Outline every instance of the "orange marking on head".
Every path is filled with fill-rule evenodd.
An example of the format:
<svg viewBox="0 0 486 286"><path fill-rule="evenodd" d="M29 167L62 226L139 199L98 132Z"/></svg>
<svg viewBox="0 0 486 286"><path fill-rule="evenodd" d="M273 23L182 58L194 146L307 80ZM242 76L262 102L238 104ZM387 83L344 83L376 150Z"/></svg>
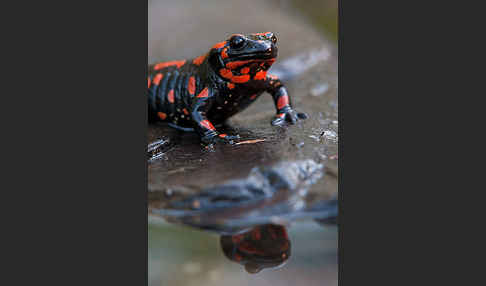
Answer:
<svg viewBox="0 0 486 286"><path fill-rule="evenodd" d="M227 41L222 41L224 42L220 42L216 44L211 48L213 49L219 49L225 46L226 42Z"/></svg>
<svg viewBox="0 0 486 286"><path fill-rule="evenodd" d="M277 106L278 109L281 109L289 104L289 99L287 95L284 95L282 96L278 99Z"/></svg>
<svg viewBox="0 0 486 286"><path fill-rule="evenodd" d="M223 138L227 137L227 134L219 134L220 139L221 138Z"/></svg>
<svg viewBox="0 0 486 286"><path fill-rule="evenodd" d="M215 130L215 129L211 122L207 120L202 120L200 123L200 125L210 130Z"/></svg>
<svg viewBox="0 0 486 286"><path fill-rule="evenodd" d="M207 98L208 96L208 89L207 87L203 89L197 96L197 98Z"/></svg>
<svg viewBox="0 0 486 286"><path fill-rule="evenodd" d="M175 61L165 62L159 63L154 66L154 69L157 70L163 69L163 68L171 66L177 66L178 69L186 63L186 60L181 60L179 61Z"/></svg>
<svg viewBox="0 0 486 286"><path fill-rule="evenodd" d="M277 114L278 117L282 118L286 115L282 113L281 114Z"/></svg>
<svg viewBox="0 0 486 286"><path fill-rule="evenodd" d="M233 75L230 69L227 69L223 68L222 70L221 68L219 72L221 76L225 78L230 79Z"/></svg>
<svg viewBox="0 0 486 286"><path fill-rule="evenodd" d="M168 96L168 100L170 103L174 103L174 91L172 88L169 92L167 98Z"/></svg>
<svg viewBox="0 0 486 286"><path fill-rule="evenodd" d="M254 80L262 80L266 79L266 77L267 71L262 70L258 72L257 72L254 77Z"/></svg>
<svg viewBox="0 0 486 286"><path fill-rule="evenodd" d="M244 74L248 74L250 70L250 68L248 67L243 67L245 68L241 69L241 73Z"/></svg>
<svg viewBox="0 0 486 286"><path fill-rule="evenodd" d="M257 95L258 94L252 94L254 95L250 96L251 101L252 100L256 99Z"/></svg>
<svg viewBox="0 0 486 286"><path fill-rule="evenodd" d="M232 71L228 69L223 68L222 70L221 68L219 72L222 77L223 77L230 80L231 82L236 83L244 83L249 81L250 79L250 75L246 75L238 76L233 75Z"/></svg>
<svg viewBox="0 0 486 286"><path fill-rule="evenodd" d="M237 83L245 83L249 81L250 79L250 75L243 75L241 76L233 76L231 79L232 82Z"/></svg>
<svg viewBox="0 0 486 286"><path fill-rule="evenodd" d="M254 60L246 60L242 61L236 61L230 62L226 64L226 67L232 70L243 65L256 61Z"/></svg>
<svg viewBox="0 0 486 286"><path fill-rule="evenodd" d="M187 89L189 93L189 94L194 95L195 93L195 77L193 76L192 75L189 79Z"/></svg>
<svg viewBox="0 0 486 286"><path fill-rule="evenodd" d="M185 108L184 107L183 112L185 115L189 115L189 113L187 109Z"/></svg>
<svg viewBox="0 0 486 286"><path fill-rule="evenodd" d="M166 114L162 112L159 112L157 113L160 119L164 120L168 117L167 116Z"/></svg>
<svg viewBox="0 0 486 286"><path fill-rule="evenodd" d="M227 85L229 89L234 89L235 88L235 84L234 84L230 82L227 84Z"/></svg>
<svg viewBox="0 0 486 286"><path fill-rule="evenodd" d="M158 74L154 77L153 82L155 85L159 85L160 82L163 77L163 74L160 73Z"/></svg>
<svg viewBox="0 0 486 286"><path fill-rule="evenodd" d="M208 54L204 54L204 55L198 57L194 59L192 63L195 65L199 66L200 65L203 63L207 55Z"/></svg>
<svg viewBox="0 0 486 286"><path fill-rule="evenodd" d="M222 50L221 54L221 58L224 59L228 58L228 54L227 53L228 47L226 47Z"/></svg>
<svg viewBox="0 0 486 286"><path fill-rule="evenodd" d="M150 77L148 77L148 88L150 88L151 84Z"/></svg>
<svg viewBox="0 0 486 286"><path fill-rule="evenodd" d="M266 32L262 33L256 33L253 35L262 36L267 36L267 34L271 34L271 32Z"/></svg>

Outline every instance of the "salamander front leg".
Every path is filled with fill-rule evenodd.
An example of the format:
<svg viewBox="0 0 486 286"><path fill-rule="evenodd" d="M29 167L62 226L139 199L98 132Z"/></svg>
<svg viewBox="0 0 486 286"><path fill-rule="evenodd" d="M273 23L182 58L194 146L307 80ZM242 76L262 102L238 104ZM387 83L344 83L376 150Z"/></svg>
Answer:
<svg viewBox="0 0 486 286"><path fill-rule="evenodd" d="M198 97L194 98L191 115L193 120L195 124L195 129L200 136L203 143L208 145L220 142L231 144L234 144L234 140L241 138L237 135L235 136L231 136L223 133L219 133L214 126L208 119L206 115L207 112L210 108L213 102L213 97L205 88L205 95L203 90Z"/></svg>
<svg viewBox="0 0 486 286"><path fill-rule="evenodd" d="M275 118L271 122L272 125L281 126L285 125L285 123L295 124L299 120L307 119L309 117L304 113L299 113L293 110L291 106L290 99L288 95L287 90L278 78L271 75L266 77L266 82L267 90L272 96L275 104L276 110L276 114Z"/></svg>

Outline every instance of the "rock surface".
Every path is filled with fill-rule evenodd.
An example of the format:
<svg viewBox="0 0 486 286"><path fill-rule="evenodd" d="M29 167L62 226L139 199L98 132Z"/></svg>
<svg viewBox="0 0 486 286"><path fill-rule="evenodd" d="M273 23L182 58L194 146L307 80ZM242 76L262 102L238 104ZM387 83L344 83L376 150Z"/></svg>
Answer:
<svg viewBox="0 0 486 286"><path fill-rule="evenodd" d="M275 112L271 97L264 95L246 110L231 119L225 133L238 133L249 144L229 145L217 145L213 153L206 151L200 146L198 135L175 130L165 125L151 125L148 129L148 142L164 139L170 141L170 146L160 158L150 163L148 169L149 209L153 215L168 215L163 211L174 207L166 194L188 199L201 191L218 190L218 186L227 186L236 180L245 180L256 167L282 166L283 162L299 162L304 161L325 166L319 179L306 187L307 191L302 198L303 205L314 210L337 198L338 152L337 48L304 21L282 9L280 1L259 1L255 0L239 1L197 1L193 0L177 1L161 1L151 0L149 4L149 41L148 54L149 64L160 61L190 58L203 54L215 43L225 39L232 33L275 32L279 40L279 55L276 65L270 70L283 76L295 109L308 114L310 118L294 126L283 128L270 126L270 121Z"/></svg>

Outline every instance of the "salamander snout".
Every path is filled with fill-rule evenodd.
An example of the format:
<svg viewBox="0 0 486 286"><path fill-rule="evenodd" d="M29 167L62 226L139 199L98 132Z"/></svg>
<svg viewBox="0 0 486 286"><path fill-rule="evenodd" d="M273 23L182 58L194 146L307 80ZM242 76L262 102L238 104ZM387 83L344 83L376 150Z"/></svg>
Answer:
<svg viewBox="0 0 486 286"><path fill-rule="evenodd" d="M271 44L269 48L268 47L267 52L272 58L276 58L278 54L278 49L276 45L275 44Z"/></svg>

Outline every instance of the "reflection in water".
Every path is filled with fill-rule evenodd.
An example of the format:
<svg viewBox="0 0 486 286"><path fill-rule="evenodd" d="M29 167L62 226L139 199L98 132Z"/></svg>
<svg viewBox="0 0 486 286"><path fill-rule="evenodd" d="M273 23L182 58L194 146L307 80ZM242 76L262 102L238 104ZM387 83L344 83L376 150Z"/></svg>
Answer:
<svg viewBox="0 0 486 286"><path fill-rule="evenodd" d="M225 255L231 260L243 265L248 273L257 273L266 268L274 268L283 265L290 255L290 242L285 227L271 224L258 226L247 232L234 235L223 235L220 239L221 246Z"/></svg>
<svg viewBox="0 0 486 286"><path fill-rule="evenodd" d="M258 226L251 227L239 232L225 232L203 231L196 228L167 223L162 219L151 216L149 222L148 256L149 260L149 285L160 286L265 286L273 285L284 286L304 285L309 286L337 286L337 232L335 227L323 227L311 220L300 221L284 228L277 225L258 225L260 233L251 231ZM249 273L260 271L256 274ZM272 229L275 233L272 237Z"/></svg>

